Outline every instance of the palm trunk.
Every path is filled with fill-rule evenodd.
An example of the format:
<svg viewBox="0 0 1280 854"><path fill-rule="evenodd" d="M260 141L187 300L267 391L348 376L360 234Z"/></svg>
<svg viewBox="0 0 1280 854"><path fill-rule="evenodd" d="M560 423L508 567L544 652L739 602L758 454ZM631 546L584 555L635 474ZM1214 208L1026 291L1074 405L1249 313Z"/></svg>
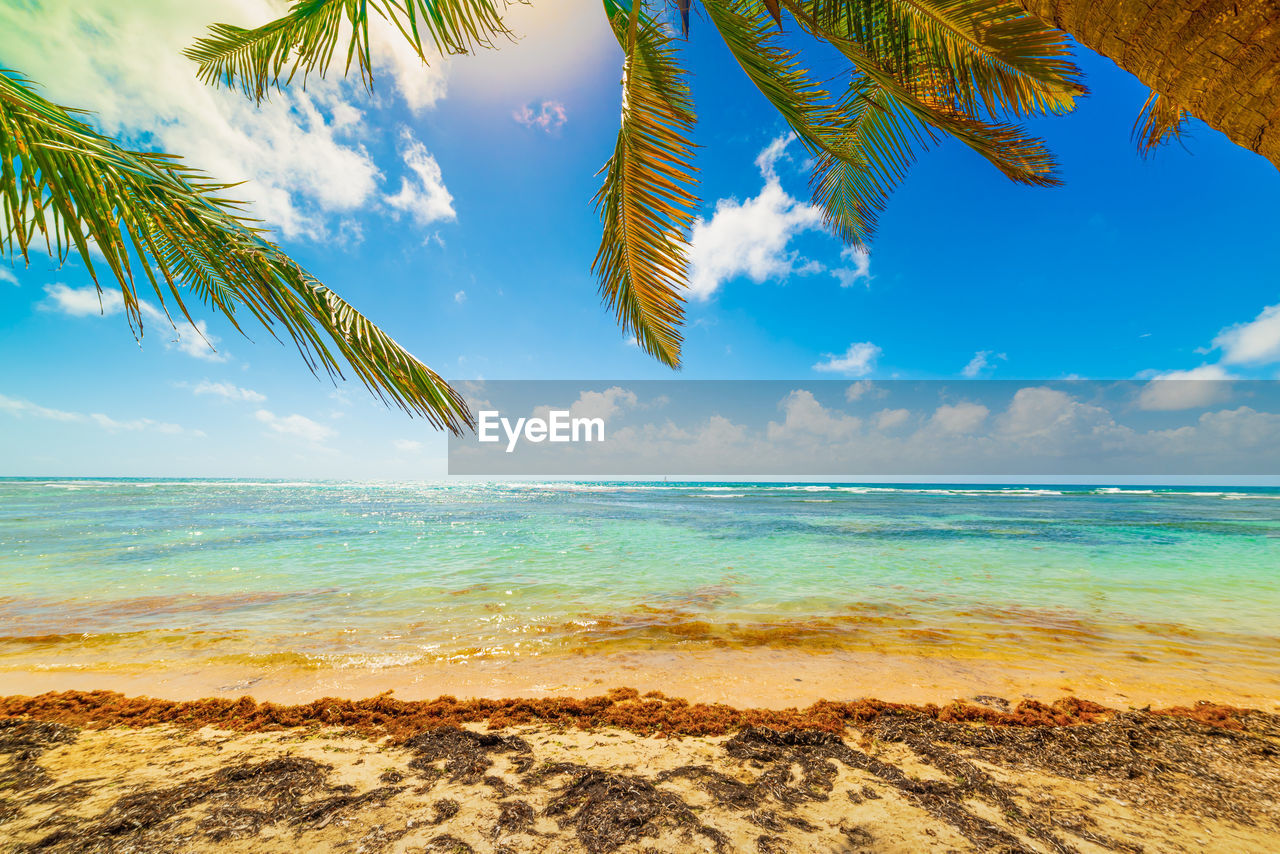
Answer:
<svg viewBox="0 0 1280 854"><path fill-rule="evenodd" d="M1078 42L1115 62L1162 96L1224 134L1238 145L1255 151L1280 167L1280 0L1023 0L1018 0L1025 9L1042 20L1071 34Z"/></svg>

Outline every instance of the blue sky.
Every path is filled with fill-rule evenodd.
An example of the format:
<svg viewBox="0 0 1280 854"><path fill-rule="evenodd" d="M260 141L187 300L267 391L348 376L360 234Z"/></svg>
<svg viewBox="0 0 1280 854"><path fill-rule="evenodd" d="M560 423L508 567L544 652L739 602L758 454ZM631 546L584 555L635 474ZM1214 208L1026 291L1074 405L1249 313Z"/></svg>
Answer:
<svg viewBox="0 0 1280 854"><path fill-rule="evenodd" d="M729 59L708 22L697 20L687 52L697 106L703 225L695 245L697 297L689 303L683 378L797 379L834 378L1139 378L1191 369L1211 377L1276 378L1280 372L1280 302L1280 173L1197 122L1188 141L1144 161L1134 153L1128 132L1146 93L1133 78L1084 51L1079 57L1092 93L1073 115L1032 122L1060 159L1066 186L1051 190L1016 187L959 144L946 143L924 156L891 200L865 268L812 223L799 145L783 145L785 127ZM590 202L617 131L619 60L596 3L577 0L513 9L511 25L527 36L515 47L418 68L385 39L375 95L335 82L294 90L257 112L233 95L202 90L176 52L210 20L260 24L278 7L263 1L95 3L6 3L0 63L39 80L56 101L95 110L103 127L138 144L171 150L222 179L251 181L240 190L295 257L443 375L457 379L662 379L671 373L634 348L602 308L589 268L600 230ZM0 474L434 478L444 473L445 442L425 424L379 406L358 386L313 379L294 352L257 329L248 341L211 316L217 355L153 322L139 347L119 312L98 316L82 266L36 257L0 271Z"/></svg>

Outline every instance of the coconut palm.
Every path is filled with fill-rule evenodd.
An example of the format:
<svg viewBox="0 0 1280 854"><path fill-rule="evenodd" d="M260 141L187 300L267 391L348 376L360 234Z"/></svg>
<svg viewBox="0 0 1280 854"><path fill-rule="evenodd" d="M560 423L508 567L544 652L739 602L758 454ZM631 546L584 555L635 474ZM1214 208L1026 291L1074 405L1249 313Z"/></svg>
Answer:
<svg viewBox="0 0 1280 854"><path fill-rule="evenodd" d="M853 244L863 244L873 233L878 213L919 152L947 135L963 142L1015 182L1043 186L1056 184L1054 160L1041 142L1027 135L1016 122L1027 115L1069 111L1083 91L1064 36L1025 12L1014 0L861 0L832 4L816 0L700 0L698 6L749 79L784 119L813 157L812 192L832 233ZM687 279L686 238L697 208L691 138L695 117L677 43L664 21L667 5L659 0L604 0L604 10L623 52L621 127L596 200L604 232L594 266L605 302L646 351L673 368L679 366L683 297ZM344 74L356 70L367 86L372 82L368 32L370 11L392 22L422 59L486 47L507 33L496 0L299 0L284 17L252 30L219 23L188 51L206 82L238 87L258 101L276 87L313 72L324 74L345 44ZM810 40L834 47L845 68L836 92L814 78L782 36L784 12ZM673 0L686 36L693 6L689 0Z"/></svg>
<svg viewBox="0 0 1280 854"><path fill-rule="evenodd" d="M12 72L0 71L0 214L4 218L0 249L28 260L30 251L42 247L61 261L76 251L101 293L100 263L119 286L130 325L141 335L143 295L149 290L165 313L177 312L199 335L186 305L191 293L241 331L239 311L247 312L273 332L282 328L311 368L339 378L347 367L377 396L456 434L471 425L473 419L463 399L438 376L274 245L225 193L230 185L218 184L169 155L132 151L100 134L70 111L39 96L29 81Z"/></svg>
<svg viewBox="0 0 1280 854"><path fill-rule="evenodd" d="M1046 23L1068 32L1081 44L1114 61L1153 91L1134 130L1143 152L1180 134L1189 115L1224 133L1232 142L1258 153L1280 167L1280 4L1255 0L1207 4L1173 0L1018 0L1020 6Z"/></svg>

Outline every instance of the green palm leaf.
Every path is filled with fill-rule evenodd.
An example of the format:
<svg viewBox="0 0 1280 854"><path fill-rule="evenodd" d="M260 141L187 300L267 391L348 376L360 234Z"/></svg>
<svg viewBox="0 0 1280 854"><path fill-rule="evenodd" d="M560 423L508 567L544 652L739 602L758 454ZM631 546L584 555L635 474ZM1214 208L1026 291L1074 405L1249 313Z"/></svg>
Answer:
<svg viewBox="0 0 1280 854"><path fill-rule="evenodd" d="M0 249L27 259L37 240L62 261L74 248L101 291L94 253L101 257L119 286L130 323L143 328L137 277L142 276L166 313L171 305L192 323L183 292L188 289L240 329L235 313L244 308L273 332L281 326L312 369L340 378L345 364L376 396L456 433L473 423L464 400L443 380L267 240L240 211L239 204L220 195L229 185L217 184L168 155L129 151L34 92L28 82L8 72L0 72L0 200L4 226Z"/></svg>
<svg viewBox="0 0 1280 854"><path fill-rule="evenodd" d="M616 7L609 19L624 52L622 121L613 155L604 168L605 180L595 200L603 222L603 238L593 265L607 304L616 313L619 324L633 332L640 346L665 364L679 367L681 338L678 328L683 319L683 296L687 275L685 235L691 225L697 200L693 193L690 134L695 120L684 75L677 65L672 43L660 24L642 11L638 1L628 12Z"/></svg>
<svg viewBox="0 0 1280 854"><path fill-rule="evenodd" d="M927 93L945 90L963 111L973 114L982 109L993 115L1008 113L1015 116L1069 112L1083 91L1079 69L1070 61L1071 47L1065 34L1041 22L1012 0L790 0L784 4L819 35L854 40L871 59L903 81L919 80Z"/></svg>
<svg viewBox="0 0 1280 854"><path fill-rule="evenodd" d="M810 78L809 73L801 66L795 53L782 47L776 38L780 33L767 6L760 0L704 0L704 7L708 16L733 56L762 94L787 122L803 142L813 150L822 150L827 144L825 139L834 122L829 93Z"/></svg>
<svg viewBox="0 0 1280 854"><path fill-rule="evenodd" d="M892 189L904 178L919 149L938 140L937 130L954 136L984 156L1012 180L1039 185L1054 184L1053 161L1045 147L1010 125L980 121L944 97L929 98L916 80L908 84L878 64L852 40L819 33L811 21L798 17L804 9L798 4L785 4L807 30L837 47L852 62L854 73L850 86L839 104L828 104L828 95L801 69L796 54L780 46L772 12L759 0L704 0L704 8L738 63L814 155L815 169L811 182L814 203L822 209L828 229L850 243L864 243L874 231L877 216Z"/></svg>
<svg viewBox="0 0 1280 854"><path fill-rule="evenodd" d="M509 35L493 0L298 0L285 16L251 30L228 24L212 24L209 35L198 40L184 55L198 63L200 79L208 83L240 87L246 95L260 102L283 78L287 84L300 71L304 80L313 71L324 77L334 57L345 25L349 31L344 70L348 75L354 62L366 87L372 86L373 75L369 43L369 9L392 23L424 63L428 62L427 42L441 54L457 54L492 46L494 36Z"/></svg>
<svg viewBox="0 0 1280 854"><path fill-rule="evenodd" d="M917 148L926 146L935 139L901 111L882 89L864 78L858 78L851 86L840 111L845 122L831 146L817 154L810 182L814 202L823 212L825 225L836 235L850 244L864 245L875 232L878 216L894 188L900 183L915 160Z"/></svg>

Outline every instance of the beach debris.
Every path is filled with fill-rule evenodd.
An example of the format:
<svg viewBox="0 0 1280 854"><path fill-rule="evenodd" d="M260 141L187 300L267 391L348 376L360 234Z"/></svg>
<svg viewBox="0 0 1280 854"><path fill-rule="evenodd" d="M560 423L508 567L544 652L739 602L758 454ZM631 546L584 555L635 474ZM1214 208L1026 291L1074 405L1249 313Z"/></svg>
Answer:
<svg viewBox="0 0 1280 854"><path fill-rule="evenodd" d="M432 807L432 818L427 821L432 825L439 825L457 815L460 810L460 806L458 802L452 799L442 798L433 802Z"/></svg>
<svg viewBox="0 0 1280 854"><path fill-rule="evenodd" d="M862 701L771 713L769 724L795 716L843 723L841 729L748 724L726 737L650 738L603 726L583 735L580 700L560 700L539 710L558 723L496 732L443 724L387 738L387 725L353 728L306 726L275 735L166 727L77 732L69 723L10 718L0 724L0 851L64 854L157 854L176 851L246 851L351 850L358 854L490 851L494 854L606 854L617 851L871 851L887 845L909 850L1035 852L1109 851L1130 854L1169 850L1280 850L1280 716L1205 704L1160 712L1106 710L1075 699L1047 705L1022 703L1007 712L971 705L912 707ZM629 719L651 712L665 725L701 726L707 719L680 717L696 707L663 697L616 691L591 707L598 720ZM758 711L708 707L718 721L751 719ZM375 700L384 724L398 713L384 696ZM120 703L106 695L112 714L153 707ZM533 706L512 702L489 710L522 715ZM78 716L98 722L82 695L73 701ZM263 710L264 704L249 711L276 719L299 711Z"/></svg>
<svg viewBox="0 0 1280 854"><path fill-rule="evenodd" d="M474 848L462 840L448 834L440 834L429 840L421 849L416 850L422 854L473 854Z"/></svg>
<svg viewBox="0 0 1280 854"><path fill-rule="evenodd" d="M556 819L561 828L573 827L579 841L589 854L603 854L648 837L658 837L667 829L678 828L686 839L697 833L709 840L717 851L725 850L727 841L721 832L702 823L687 804L677 794L659 789L651 782L639 776L610 773L599 769L563 764L541 770L536 778L542 779L555 774L567 774L570 778L544 810L544 814Z"/></svg>
<svg viewBox="0 0 1280 854"><path fill-rule="evenodd" d="M68 786L52 788L54 781L38 761L41 755L55 746L75 741L78 732L76 728L53 722L18 719L0 720L0 756L7 756L7 761L0 768L0 792L28 792L34 790L42 790L28 801L47 802L72 799L81 791L81 786ZM18 816L21 811L16 802L6 798L0 805L0 825Z"/></svg>
<svg viewBox="0 0 1280 854"><path fill-rule="evenodd" d="M866 699L844 702L822 700L804 709L740 709L725 705L694 703L653 692L642 696L633 688L614 688L602 696L581 699L564 697L459 700L448 696L426 701L399 701L386 694L363 700L326 699L292 707L256 701L249 697L175 701L128 697L111 691L55 692L34 696L0 697L0 719L28 718L90 728L168 724L189 729L209 726L236 732L264 732L310 726L333 727L368 737L388 736L402 744L443 727L461 728L464 724L486 723L491 730L530 724L592 729L612 727L642 734L673 736L728 735L744 727L765 727L781 730L823 730L837 734L887 718L922 716L945 722L1011 727L1077 726L1107 720L1121 712L1077 697L1065 697L1049 704L1026 698L1007 711L967 702L914 705ZM1155 715L1187 718L1214 727L1239 730L1275 716L1263 712L1204 702L1200 705L1151 711Z"/></svg>
<svg viewBox="0 0 1280 854"><path fill-rule="evenodd" d="M322 829L339 813L358 810L374 803L383 803L404 787L382 787L357 795L350 786L329 784L330 767L303 757L282 756L257 762L232 764L194 779L167 786L141 787L116 799L101 815L90 819L64 818L58 828L31 845L32 850L55 852L137 851L166 850L171 839L200 837L215 842L257 837L267 826L281 824L297 828Z"/></svg>
<svg viewBox="0 0 1280 854"><path fill-rule="evenodd" d="M515 799L501 801L499 815L494 830L494 836L498 837L510 834L522 834L532 832L535 822L535 810L527 801Z"/></svg>
<svg viewBox="0 0 1280 854"><path fill-rule="evenodd" d="M442 770L452 782L475 783L484 780L493 786L485 772L492 766L492 754L513 753L512 764L517 772L525 771L531 761L531 750L527 742L518 737L475 732L450 725L436 728L406 740L402 745L416 754L409 767L429 775ZM505 784L497 778L498 785L494 787L501 789ZM435 765L443 760L443 770Z"/></svg>

